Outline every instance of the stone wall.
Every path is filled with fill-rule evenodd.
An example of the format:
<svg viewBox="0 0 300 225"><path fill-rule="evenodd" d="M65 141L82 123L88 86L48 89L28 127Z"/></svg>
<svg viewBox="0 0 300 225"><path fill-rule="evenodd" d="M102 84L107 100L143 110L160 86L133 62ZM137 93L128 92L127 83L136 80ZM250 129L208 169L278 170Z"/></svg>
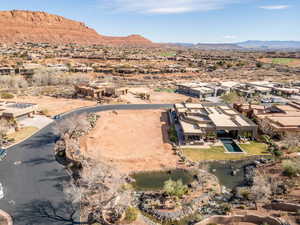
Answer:
<svg viewBox="0 0 300 225"><path fill-rule="evenodd" d="M266 223L270 225L283 225L284 223L277 219L273 217L268 216L262 217L264 216L252 215L236 215L232 216L213 216L206 219L196 224L197 225L206 225L214 223L219 224L228 224L233 223L244 222L256 224L260 225L261 224Z"/></svg>
<svg viewBox="0 0 300 225"><path fill-rule="evenodd" d="M287 203L272 203L265 206L265 207L269 209L278 210L293 212L296 212L300 210L300 206L299 204Z"/></svg>

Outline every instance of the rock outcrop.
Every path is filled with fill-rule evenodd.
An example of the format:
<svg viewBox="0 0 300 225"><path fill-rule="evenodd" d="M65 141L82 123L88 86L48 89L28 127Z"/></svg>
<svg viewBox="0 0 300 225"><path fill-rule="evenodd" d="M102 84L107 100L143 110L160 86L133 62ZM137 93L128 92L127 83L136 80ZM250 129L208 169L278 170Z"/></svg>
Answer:
<svg viewBox="0 0 300 225"><path fill-rule="evenodd" d="M125 37L112 37L100 35L94 30L86 26L84 23L71 20L63 17L42 12L38 12L17 10L11 11L0 11L0 43L11 44L17 42L51 43L58 44L64 44L73 43L85 45L97 44L110 45L129 45L150 47L154 45L152 42L139 35L132 35Z"/></svg>

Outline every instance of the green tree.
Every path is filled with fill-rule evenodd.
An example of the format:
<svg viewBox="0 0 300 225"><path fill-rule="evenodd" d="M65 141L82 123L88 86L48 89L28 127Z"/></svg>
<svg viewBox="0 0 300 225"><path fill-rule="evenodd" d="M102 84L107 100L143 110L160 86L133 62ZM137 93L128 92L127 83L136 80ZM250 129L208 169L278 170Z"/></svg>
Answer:
<svg viewBox="0 0 300 225"><path fill-rule="evenodd" d="M164 189L163 187L164 192L170 196L175 196L180 198L185 194L187 193L188 189L188 187L187 186L183 184L182 180L180 180L174 181L170 179L171 180L167 180L164 184Z"/></svg>
<svg viewBox="0 0 300 225"><path fill-rule="evenodd" d="M264 65L260 62L257 62L256 65L256 67L260 68Z"/></svg>
<svg viewBox="0 0 300 225"><path fill-rule="evenodd" d="M237 93L233 91L234 92L231 92L227 94L222 96L222 99L227 103L231 104L239 102L240 103L244 103L245 101L245 99L237 94Z"/></svg>
<svg viewBox="0 0 300 225"><path fill-rule="evenodd" d="M139 213L137 209L132 207L128 207L125 212L125 216L124 221L125 223L129 223L129 224L135 221L136 221L137 217L138 217L138 213Z"/></svg>
<svg viewBox="0 0 300 225"><path fill-rule="evenodd" d="M295 161L291 160L285 160L282 162L283 170L283 174L289 177L293 177L298 176L296 175L300 173L300 163L298 161L300 160Z"/></svg>

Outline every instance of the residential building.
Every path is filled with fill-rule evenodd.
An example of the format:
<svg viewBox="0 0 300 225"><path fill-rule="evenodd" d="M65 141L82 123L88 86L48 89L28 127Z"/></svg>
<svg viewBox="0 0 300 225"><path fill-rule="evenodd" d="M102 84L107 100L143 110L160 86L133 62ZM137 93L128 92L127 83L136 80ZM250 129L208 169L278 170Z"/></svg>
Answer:
<svg viewBox="0 0 300 225"><path fill-rule="evenodd" d="M9 120L13 120L18 121L24 118L31 117L38 111L38 106L35 104L27 103L7 102L0 102L0 118L3 118Z"/></svg>
<svg viewBox="0 0 300 225"><path fill-rule="evenodd" d="M293 101L284 105L280 105L276 104L268 107L260 105L252 105L246 104L238 106L235 106L235 108L247 116L256 120L258 124L260 124L262 130L268 134L272 136L276 136L281 137L291 134L292 135L300 135L300 102Z"/></svg>
<svg viewBox="0 0 300 225"><path fill-rule="evenodd" d="M208 138L212 136L219 138L225 137L235 139L239 137L255 138L257 134L257 125L250 120L239 113L227 104L219 103L192 104L188 103L181 104L174 104L174 113L182 132L183 137L186 144L196 141L199 141Z"/></svg>
<svg viewBox="0 0 300 225"><path fill-rule="evenodd" d="M210 83L200 83L190 82L192 83L187 83L177 84L177 92L180 93L190 96L198 98L203 99L210 97L217 97L222 95L228 91L229 90L225 88L216 84Z"/></svg>
<svg viewBox="0 0 300 225"><path fill-rule="evenodd" d="M76 85L75 88L76 94L79 96L90 97L94 99L100 99L104 97L118 97L120 96L128 93L128 88L124 87L117 87L113 84L111 83L97 82L90 82L92 83L81 85Z"/></svg>

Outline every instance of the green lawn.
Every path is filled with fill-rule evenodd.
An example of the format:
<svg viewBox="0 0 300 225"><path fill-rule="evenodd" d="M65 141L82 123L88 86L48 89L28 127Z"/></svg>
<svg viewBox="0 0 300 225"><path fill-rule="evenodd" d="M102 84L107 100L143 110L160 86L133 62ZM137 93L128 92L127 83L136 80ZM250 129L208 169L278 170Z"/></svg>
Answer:
<svg viewBox="0 0 300 225"><path fill-rule="evenodd" d="M267 152L267 147L264 143L251 142L251 144L240 144L241 148L247 153L226 153L226 152L223 146L220 146L208 148L203 149L201 148L196 149L192 148L183 149L183 152L186 157L193 161L212 160L237 160L245 158L250 156L257 155L269 155L271 154Z"/></svg>
<svg viewBox="0 0 300 225"><path fill-rule="evenodd" d="M273 60L272 58L272 63L277 64L281 64L285 65L293 62L295 60L291 58L274 58Z"/></svg>
<svg viewBox="0 0 300 225"><path fill-rule="evenodd" d="M164 57L169 57L174 56L177 54L174 52L164 52L160 54L160 55Z"/></svg>
<svg viewBox="0 0 300 225"><path fill-rule="evenodd" d="M175 89L172 89L168 88L170 89L166 88L157 88L153 91L158 92L163 92L174 93L175 91Z"/></svg>
<svg viewBox="0 0 300 225"><path fill-rule="evenodd" d="M16 143L21 141L29 137L37 131L38 131L38 128L34 127L26 127L22 128L18 131L11 134L7 135L8 139L13 139Z"/></svg>
<svg viewBox="0 0 300 225"><path fill-rule="evenodd" d="M240 147L245 151L249 154L247 155L270 155L270 154L267 150L267 145L263 143L255 142L251 142L251 144L240 144Z"/></svg>

